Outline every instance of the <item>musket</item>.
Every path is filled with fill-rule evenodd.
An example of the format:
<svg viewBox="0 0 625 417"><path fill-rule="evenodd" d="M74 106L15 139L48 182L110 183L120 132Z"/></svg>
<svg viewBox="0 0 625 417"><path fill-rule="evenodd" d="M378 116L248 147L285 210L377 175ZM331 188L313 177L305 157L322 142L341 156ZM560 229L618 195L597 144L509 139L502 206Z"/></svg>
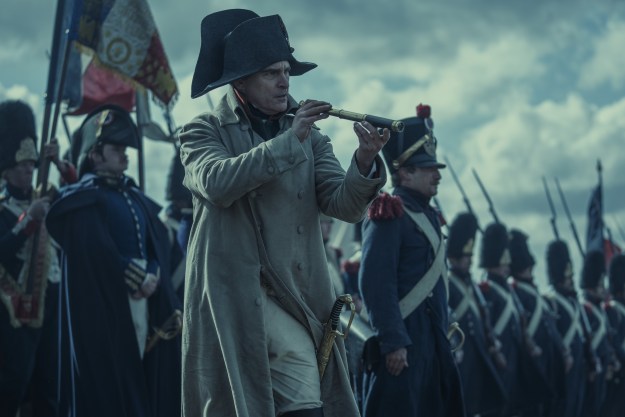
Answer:
<svg viewBox="0 0 625 417"><path fill-rule="evenodd" d="M472 172L484 196L487 201L489 207L489 211L493 217L493 218L496 223L500 223L499 219L495 211L494 206L490 197L483 184L480 179L480 178L475 169L472 169Z"/></svg>
<svg viewBox="0 0 625 417"><path fill-rule="evenodd" d="M471 285L477 300L478 309L481 317L486 340L488 344L488 350L492 357L498 369L503 370L507 368L507 361L501 350L501 344L496 335L492 326L490 313L487 302L477 284L471 279Z"/></svg>
<svg viewBox="0 0 625 417"><path fill-rule="evenodd" d="M320 380L323 376L331 354L336 336L347 337L352 321L356 313L355 306L350 294L345 294L340 296L336 299L331 311L329 320L324 325L324 334L317 353L317 362L320 378ZM347 325L343 334L338 330L338 326L342 309L345 304L349 305L351 312L351 316Z"/></svg>
<svg viewBox="0 0 625 417"><path fill-rule="evenodd" d="M332 116L342 119L359 122L366 121L377 128L387 128L395 132L402 132L404 129L404 123L400 120L394 120L377 116L353 112L345 110L332 108L327 113ZM305 104L305 101L300 101L299 104L301 106Z"/></svg>
<svg viewBox="0 0 625 417"><path fill-rule="evenodd" d="M595 378L593 376L601 371L601 365L593 348L592 347L592 329L584 305L580 302L580 314L582 321L582 329L584 337L584 353L591 366L591 378ZM585 256L581 243L566 200L560 185L559 180L555 177L555 181L561 200L562 204L570 224L572 232L581 255L583 260Z"/></svg>
<svg viewBox="0 0 625 417"><path fill-rule="evenodd" d="M477 220L477 217L463 188L456 174L454 169L448 158L445 155L444 159L447 166L448 167L453 179L461 194L464 203L467 208L467 211L473 215ZM478 231L482 232L481 228L478 224Z"/></svg>
<svg viewBox="0 0 625 417"><path fill-rule="evenodd" d="M577 231L570 212L569 208L562 190L560 186L559 180L555 177L555 181L561 200L562 204L570 224L571 229L582 258L583 259L585 258L585 254L580 241Z"/></svg>
<svg viewBox="0 0 625 417"><path fill-rule="evenodd" d="M443 212L442 207L439 201L435 196L433 199L433 200L436 207L438 211L440 216L442 219L446 219ZM445 220L445 224L444 226L448 228L448 226Z"/></svg>
<svg viewBox="0 0 625 417"><path fill-rule="evenodd" d="M550 207L551 215L550 221L554 235L556 239L556 240L560 240L556 222L556 213L553 201L549 190L547 184L545 177L543 175L542 179L549 206Z"/></svg>

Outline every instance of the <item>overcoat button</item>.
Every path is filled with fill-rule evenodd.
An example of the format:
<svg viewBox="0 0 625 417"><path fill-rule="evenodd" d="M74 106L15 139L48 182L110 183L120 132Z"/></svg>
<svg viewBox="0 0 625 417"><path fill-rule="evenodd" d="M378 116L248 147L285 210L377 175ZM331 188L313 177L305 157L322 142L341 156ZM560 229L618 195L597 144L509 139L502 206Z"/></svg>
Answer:
<svg viewBox="0 0 625 417"><path fill-rule="evenodd" d="M297 227L297 231L300 235L301 234L304 232L304 227L301 225Z"/></svg>
<svg viewBox="0 0 625 417"><path fill-rule="evenodd" d="M301 262L297 264L297 269L300 271L302 271L304 267L302 263Z"/></svg>
<svg viewBox="0 0 625 417"><path fill-rule="evenodd" d="M256 307L257 306L261 306L262 302L260 297L257 297L255 300Z"/></svg>

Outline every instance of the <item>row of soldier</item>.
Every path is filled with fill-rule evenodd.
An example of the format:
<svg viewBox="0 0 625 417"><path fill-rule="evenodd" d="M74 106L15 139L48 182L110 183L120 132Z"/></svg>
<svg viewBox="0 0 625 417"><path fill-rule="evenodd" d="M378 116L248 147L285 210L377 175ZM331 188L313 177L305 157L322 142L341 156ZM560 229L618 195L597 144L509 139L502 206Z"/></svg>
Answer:
<svg viewBox="0 0 625 417"><path fill-rule="evenodd" d="M459 345L454 355L462 383L464 405L468 416L531 416L600 417L621 416L624 410L625 377L625 254L616 254L607 262L603 252L590 251L586 257L577 283L567 243L557 238L549 244L546 253L549 291L541 291L535 279L534 267L536 262L528 243L529 236L519 229L508 229L502 223L492 223L482 231L474 214L469 211L457 215L448 227L447 254L450 320L456 321L464 332L462 340L456 335L450 338L451 345ZM336 290L351 292L360 309L359 272L361 260L361 225L357 224L355 236L356 249L352 256L341 262L343 280ZM359 355L351 360L354 392L362 408L366 408L367 386L363 387L361 374L363 369L354 364L367 360L357 348L353 353L348 350L348 355ZM471 271L478 233L482 234L478 265L484 274L483 279L473 276ZM332 254L336 251L329 248L327 253ZM336 267L336 260L329 265Z"/></svg>
<svg viewBox="0 0 625 417"><path fill-rule="evenodd" d="M102 415L178 415L180 408L180 332L186 243L191 221L190 194L181 184L182 167L177 154L170 169L167 197L171 204L164 210L142 192L125 173L128 166L127 147L137 147L139 138L136 126L127 111L113 105L104 105L89 114L74 135L66 159L61 159L57 141L46 144L41 159L38 154L35 121L32 109L25 102L9 100L0 104L0 144L3 181L0 199L0 288L3 304L0 308L0 416L14 417L21 408L22 416L50 416L74 414L90 402L100 405ZM55 164L60 174L60 187L51 187L42 194L42 187L33 188L34 172L47 163Z"/></svg>

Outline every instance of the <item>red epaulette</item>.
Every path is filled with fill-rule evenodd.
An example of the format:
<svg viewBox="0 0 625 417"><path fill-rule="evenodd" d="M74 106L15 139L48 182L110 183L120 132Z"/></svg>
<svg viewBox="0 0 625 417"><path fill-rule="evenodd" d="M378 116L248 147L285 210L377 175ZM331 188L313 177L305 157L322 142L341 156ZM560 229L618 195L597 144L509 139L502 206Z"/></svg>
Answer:
<svg viewBox="0 0 625 417"><path fill-rule="evenodd" d="M377 196L370 206L368 212L368 217L373 220L388 220L398 218L403 216L403 206L401 198L397 196L392 196L387 193L382 193Z"/></svg>
<svg viewBox="0 0 625 417"><path fill-rule="evenodd" d="M360 266L360 261L353 261L347 260L343 262L342 266L342 270L347 273L350 274L357 274L359 270Z"/></svg>
<svg viewBox="0 0 625 417"><path fill-rule="evenodd" d="M481 291L484 293L488 292L490 288L489 282L485 280L480 282L479 281L478 285Z"/></svg>

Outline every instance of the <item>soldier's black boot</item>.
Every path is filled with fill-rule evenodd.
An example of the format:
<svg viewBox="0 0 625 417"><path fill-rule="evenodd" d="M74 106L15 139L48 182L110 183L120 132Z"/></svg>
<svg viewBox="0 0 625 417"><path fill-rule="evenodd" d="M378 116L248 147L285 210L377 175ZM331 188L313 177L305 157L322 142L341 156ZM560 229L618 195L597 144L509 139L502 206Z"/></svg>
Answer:
<svg viewBox="0 0 625 417"><path fill-rule="evenodd" d="M281 417L323 417L323 409L321 408L313 408L315 409L311 409L297 410L288 412L281 415Z"/></svg>

